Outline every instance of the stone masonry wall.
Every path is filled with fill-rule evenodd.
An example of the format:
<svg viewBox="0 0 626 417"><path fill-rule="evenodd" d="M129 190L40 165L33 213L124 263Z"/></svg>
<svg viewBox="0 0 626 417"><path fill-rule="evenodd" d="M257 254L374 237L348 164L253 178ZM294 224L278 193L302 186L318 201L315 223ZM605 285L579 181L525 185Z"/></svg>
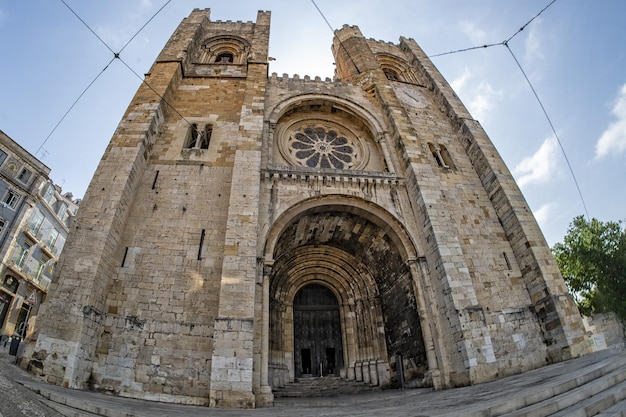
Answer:
<svg viewBox="0 0 626 417"><path fill-rule="evenodd" d="M581 320L532 213L494 146L414 40L401 38L399 44L364 39L357 27L345 26L337 32L333 47L337 65L337 80L267 76L270 13L259 11L256 22L210 22L208 10L195 10L181 23L157 59L118 126L86 194L52 284L32 360L48 381L76 389L95 389L129 397L221 407L254 407L273 403L268 376L269 342L284 350L283 366L288 369L294 348L269 341L270 315L270 279L285 279L285 294L297 291L303 280L327 279L331 282L357 283L368 305L381 308L344 318L352 377L389 382L389 366L399 352L411 366L407 375L437 388L479 383L589 352ZM291 123L309 120L350 129L370 159L354 170L290 166L289 155L280 146ZM289 253L298 226L306 259L293 279L271 275L274 254L267 245L277 244L277 257ZM198 62L210 55L205 42L223 35L242 47L237 64ZM212 127L208 149L184 148L192 125ZM337 271L314 275L330 251L337 265L355 263L340 280ZM388 79L383 63L395 63L412 82ZM291 323L273 323L273 329L288 329ZM288 346L292 333L281 339ZM290 215L291 225L281 224Z"/></svg>

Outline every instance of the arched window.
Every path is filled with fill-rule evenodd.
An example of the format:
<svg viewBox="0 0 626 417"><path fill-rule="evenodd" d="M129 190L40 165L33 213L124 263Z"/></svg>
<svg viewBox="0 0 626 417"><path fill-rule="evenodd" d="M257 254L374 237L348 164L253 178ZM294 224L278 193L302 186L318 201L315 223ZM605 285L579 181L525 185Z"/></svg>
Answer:
<svg viewBox="0 0 626 417"><path fill-rule="evenodd" d="M245 64L251 48L250 42L245 38L229 34L227 35L220 35L211 37L203 41L197 59L197 64L239 65Z"/></svg>
<svg viewBox="0 0 626 417"><path fill-rule="evenodd" d="M439 166L441 167L450 169L455 168L451 157L445 146L443 145L428 143L429 148L434 158Z"/></svg>

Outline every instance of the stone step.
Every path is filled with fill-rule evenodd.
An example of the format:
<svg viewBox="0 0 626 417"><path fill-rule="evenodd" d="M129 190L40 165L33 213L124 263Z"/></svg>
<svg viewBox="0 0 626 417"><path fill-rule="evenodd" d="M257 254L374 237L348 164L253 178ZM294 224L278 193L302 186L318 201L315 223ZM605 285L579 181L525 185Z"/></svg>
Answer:
<svg viewBox="0 0 626 417"><path fill-rule="evenodd" d="M551 417L586 417L595 416L599 413L613 406L620 401L626 399L626 381L623 381L601 392L556 413L551 415Z"/></svg>
<svg viewBox="0 0 626 417"><path fill-rule="evenodd" d="M606 359L590 364L575 371L564 375L560 378L538 384L538 388L498 406L491 410L491 416L499 416L514 412L544 401L549 401L557 396L568 392L580 386L582 386L612 372L626 367L626 355L620 355L619 357Z"/></svg>
<svg viewBox="0 0 626 417"><path fill-rule="evenodd" d="M95 414L79 409L64 405L53 401L45 400L44 403L54 410L60 414L65 417L101 417L103 414Z"/></svg>
<svg viewBox="0 0 626 417"><path fill-rule="evenodd" d="M602 355L596 355L596 360L588 361L592 356L570 362L577 365L567 372L568 362L555 365L554 369L563 368L554 374L547 373L543 370L530 371L524 378L516 381L513 386L507 386L504 378L500 383L505 384L502 390L508 392L508 395L469 405L464 408L463 417L534 416L550 415L542 414L541 407L555 402L562 401L559 396L566 395L572 391L598 380L603 384L608 375L614 373L620 374L626 367L626 355L606 353ZM568 406L562 403L560 408L551 409L553 414ZM442 413L441 417L448 417L459 416L454 413ZM530 408L535 406L537 410ZM533 414L534 410L538 414Z"/></svg>
<svg viewBox="0 0 626 417"><path fill-rule="evenodd" d="M308 377L306 378L301 378L292 383L287 384L283 387L277 388L273 390L274 396L278 398L293 397L329 397L370 392L377 389L361 381L348 380L338 377Z"/></svg>
<svg viewBox="0 0 626 417"><path fill-rule="evenodd" d="M622 400L611 407L596 415L596 417L626 417L626 400Z"/></svg>
<svg viewBox="0 0 626 417"><path fill-rule="evenodd" d="M527 397L526 405L514 411L504 414L491 414L506 417L582 416L584 417L594 415L615 404L617 395L619 401L626 397L626 383L626 364L623 359L600 367L594 367L581 375L574 374L570 375L570 379L555 385L550 389L544 389L546 398L536 401L531 397Z"/></svg>

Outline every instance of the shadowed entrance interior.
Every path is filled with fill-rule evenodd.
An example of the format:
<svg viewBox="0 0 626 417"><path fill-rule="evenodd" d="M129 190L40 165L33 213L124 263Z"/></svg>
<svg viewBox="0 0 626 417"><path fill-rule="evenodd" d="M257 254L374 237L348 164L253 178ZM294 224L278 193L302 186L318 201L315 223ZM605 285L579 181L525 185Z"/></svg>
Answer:
<svg viewBox="0 0 626 417"><path fill-rule="evenodd" d="M284 224L272 250L272 261L265 269L269 282L268 294L269 326L268 379L272 387L281 387L304 375L316 376L332 374L349 380L363 381L374 386L388 386L394 383L396 354L402 353L405 380L422 379L427 368L426 356L418 311L415 282L420 277L401 256L408 241L401 242L393 224L357 207L319 205L308 209Z"/></svg>

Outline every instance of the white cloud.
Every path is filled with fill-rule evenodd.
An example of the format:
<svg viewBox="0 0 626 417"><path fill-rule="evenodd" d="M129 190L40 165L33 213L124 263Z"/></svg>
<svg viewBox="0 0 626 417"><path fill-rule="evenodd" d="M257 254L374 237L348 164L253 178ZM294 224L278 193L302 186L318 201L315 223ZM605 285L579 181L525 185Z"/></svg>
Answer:
<svg viewBox="0 0 626 417"><path fill-rule="evenodd" d="M468 35L471 41L476 45L483 44L486 38L486 33L482 30L476 26L474 22L464 20L464 21L459 22L459 26L462 32Z"/></svg>
<svg viewBox="0 0 626 417"><path fill-rule="evenodd" d="M596 154L595 159L599 159L611 154L618 154L624 152L626 149L626 83L620 89L618 97L611 111L617 119L615 122L611 123L598 140L596 144Z"/></svg>
<svg viewBox="0 0 626 417"><path fill-rule="evenodd" d="M150 0L141 0L141 3L142 7L147 8L151 8L152 6L152 1Z"/></svg>
<svg viewBox="0 0 626 417"><path fill-rule="evenodd" d="M552 203L548 203L543 205L538 209L533 212L534 215L538 223L542 229L547 225L551 215L556 207L556 204Z"/></svg>
<svg viewBox="0 0 626 417"><path fill-rule="evenodd" d="M535 183L544 183L549 181L551 177L557 170L558 143L554 137L550 137L545 140L537 151L532 155L521 160L512 171L517 177L518 186L523 187L528 184Z"/></svg>
<svg viewBox="0 0 626 417"><path fill-rule="evenodd" d="M452 88L456 91L458 95L463 97L463 102L467 103L468 109L474 118L483 122L489 117L489 112L493 109L495 102L499 101L502 97L502 92L493 88L490 83L486 81L482 81L478 83L474 82L470 82L472 78L472 72L466 67L461 75L455 79L450 83Z"/></svg>
<svg viewBox="0 0 626 417"><path fill-rule="evenodd" d="M480 82L475 90L474 98L470 101L469 106L470 113L478 120L485 121L488 117L490 111L493 107L493 104L501 99L502 95L501 91L494 90L492 86L486 81Z"/></svg>
<svg viewBox="0 0 626 417"><path fill-rule="evenodd" d="M537 61L543 61L545 58L542 48L541 23L542 23L540 19L536 19L532 24L527 27L525 31L527 34L524 44L524 63L531 64Z"/></svg>
<svg viewBox="0 0 626 417"><path fill-rule="evenodd" d="M102 40L112 49L116 51L120 49L135 33L129 28L123 28L119 27L107 26L97 25L99 26L95 26L95 31Z"/></svg>
<svg viewBox="0 0 626 417"><path fill-rule="evenodd" d="M458 93L462 90L463 90L471 76L471 72L470 71L466 66L463 73L457 78L453 80L450 84L454 91Z"/></svg>

